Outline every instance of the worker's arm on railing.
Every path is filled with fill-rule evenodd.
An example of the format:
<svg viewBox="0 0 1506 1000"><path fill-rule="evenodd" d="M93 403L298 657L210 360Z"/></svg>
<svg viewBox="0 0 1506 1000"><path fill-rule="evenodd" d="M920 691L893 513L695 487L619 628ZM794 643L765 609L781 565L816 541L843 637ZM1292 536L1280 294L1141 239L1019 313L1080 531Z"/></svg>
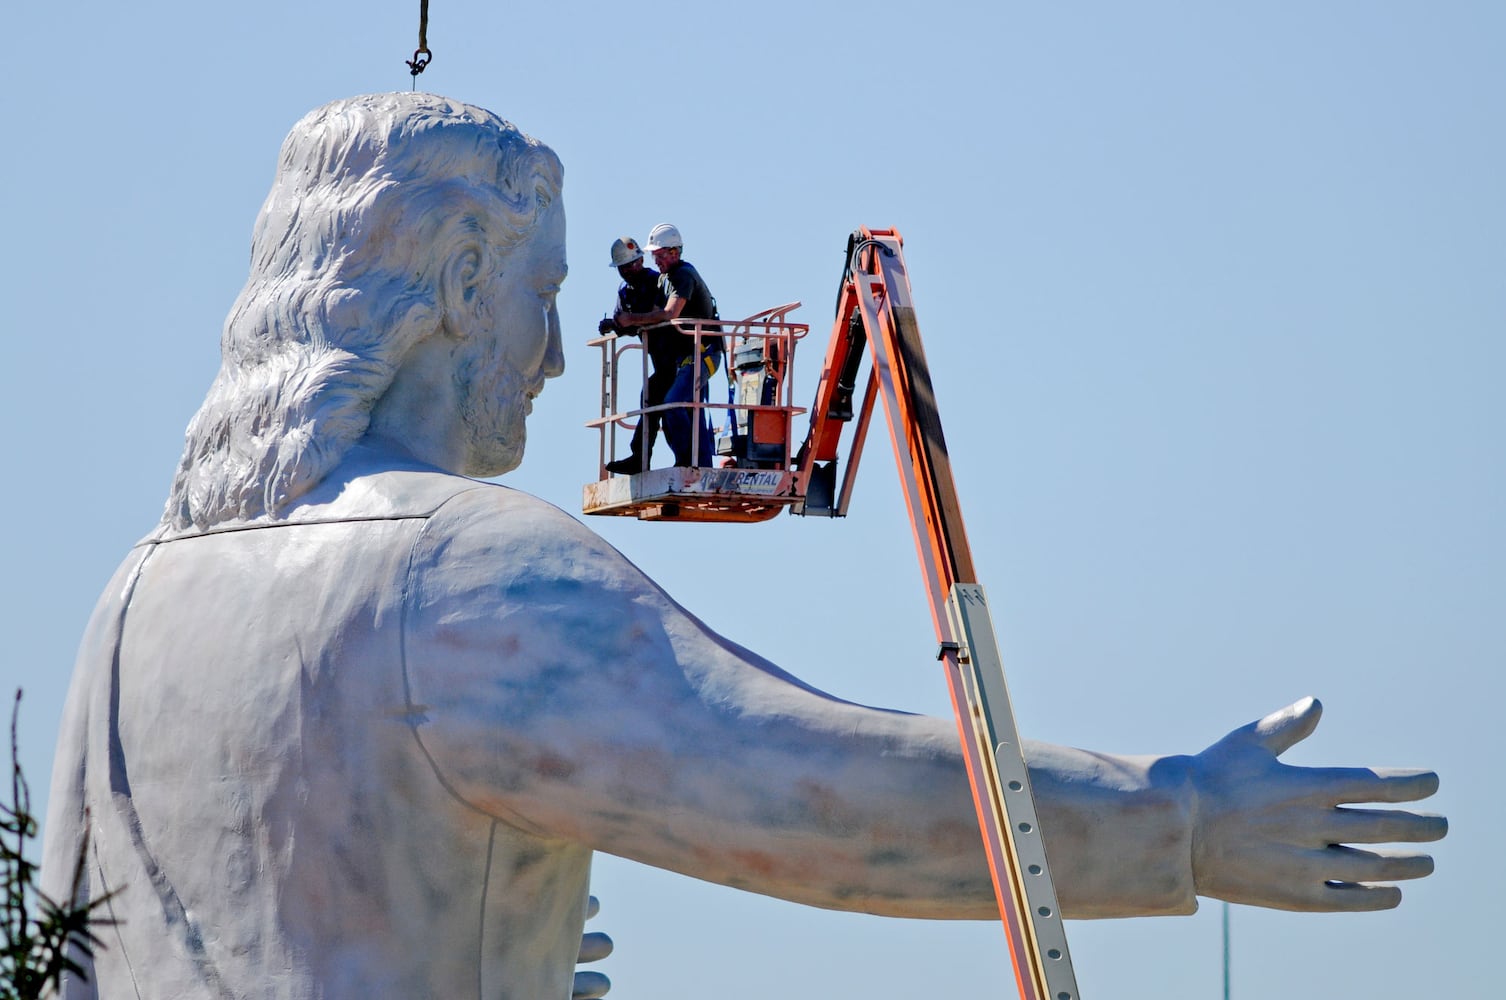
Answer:
<svg viewBox="0 0 1506 1000"><path fill-rule="evenodd" d="M619 323L624 327L639 327L654 326L672 322L680 317L686 305L686 299L677 295L671 295L663 307L642 313L619 313L617 317Z"/></svg>

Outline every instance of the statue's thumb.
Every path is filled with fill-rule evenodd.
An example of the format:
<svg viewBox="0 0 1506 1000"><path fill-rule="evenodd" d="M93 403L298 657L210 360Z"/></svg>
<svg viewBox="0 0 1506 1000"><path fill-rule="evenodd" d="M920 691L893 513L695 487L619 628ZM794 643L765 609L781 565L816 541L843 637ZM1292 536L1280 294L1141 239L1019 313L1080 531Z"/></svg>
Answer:
<svg viewBox="0 0 1506 1000"><path fill-rule="evenodd" d="M1316 698L1309 696L1266 716L1254 724L1254 736L1260 745L1277 757L1310 735L1317 726L1322 714L1322 705Z"/></svg>

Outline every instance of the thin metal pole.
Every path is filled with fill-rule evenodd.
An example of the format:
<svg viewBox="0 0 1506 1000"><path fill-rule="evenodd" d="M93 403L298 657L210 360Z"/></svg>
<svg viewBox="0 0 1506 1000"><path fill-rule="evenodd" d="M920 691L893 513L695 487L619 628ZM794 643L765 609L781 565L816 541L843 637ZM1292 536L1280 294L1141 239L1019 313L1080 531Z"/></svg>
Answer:
<svg viewBox="0 0 1506 1000"><path fill-rule="evenodd" d="M1223 1000L1230 1000L1230 905L1227 901L1223 903L1222 916L1223 971Z"/></svg>

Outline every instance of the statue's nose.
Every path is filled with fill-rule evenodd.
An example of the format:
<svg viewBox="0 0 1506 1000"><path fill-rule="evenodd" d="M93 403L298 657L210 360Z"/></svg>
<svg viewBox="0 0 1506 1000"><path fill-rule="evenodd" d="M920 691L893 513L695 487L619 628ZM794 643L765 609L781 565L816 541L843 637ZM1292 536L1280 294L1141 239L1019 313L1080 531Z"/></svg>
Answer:
<svg viewBox="0 0 1506 1000"><path fill-rule="evenodd" d="M547 335L546 348L542 366L542 373L547 379L561 375L565 369L565 360L562 342L561 326L557 308L550 304L546 314Z"/></svg>

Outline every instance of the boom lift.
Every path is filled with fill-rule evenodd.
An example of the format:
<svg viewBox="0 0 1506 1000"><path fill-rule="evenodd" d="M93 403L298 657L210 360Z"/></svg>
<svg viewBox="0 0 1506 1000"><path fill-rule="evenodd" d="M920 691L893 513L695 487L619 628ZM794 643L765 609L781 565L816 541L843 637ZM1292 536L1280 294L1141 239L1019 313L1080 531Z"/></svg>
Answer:
<svg viewBox="0 0 1506 1000"><path fill-rule="evenodd" d="M725 463L717 469L660 468L625 477L609 477L604 470L618 429L646 410L615 410L621 360L638 346L609 335L591 342L603 349L602 416L589 424L601 430L601 479L585 486L584 513L635 516L646 520L764 521L783 509L808 516L844 516L876 399L883 401L925 581L978 818L1022 1000L1078 1000L1078 991L985 593L975 575L897 231L862 228L850 236L833 327L804 442L791 457L792 417L805 411L790 404L794 349L809 328L787 319L796 302L735 322L676 321L685 333L700 339L731 335L729 425L716 443ZM849 425L846 466L842 472L842 440ZM861 395L856 391L864 367L868 370ZM866 344L872 359L863 365Z"/></svg>

